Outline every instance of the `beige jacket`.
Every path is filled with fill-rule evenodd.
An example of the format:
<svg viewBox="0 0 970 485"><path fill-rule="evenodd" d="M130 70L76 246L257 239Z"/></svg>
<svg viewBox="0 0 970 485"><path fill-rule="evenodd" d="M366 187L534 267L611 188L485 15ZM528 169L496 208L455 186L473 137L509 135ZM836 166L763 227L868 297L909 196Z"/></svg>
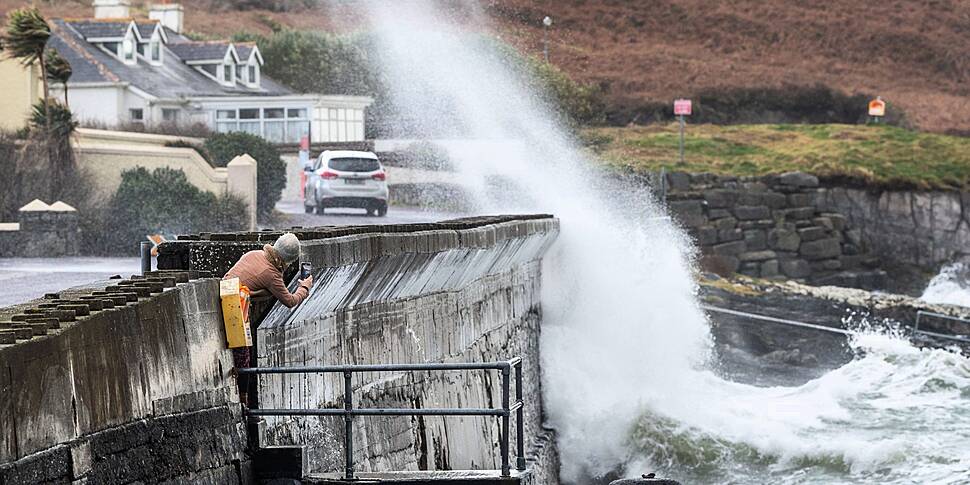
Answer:
<svg viewBox="0 0 970 485"><path fill-rule="evenodd" d="M224 278L239 277L241 285L245 285L254 293L260 290L266 290L274 296L284 305L290 308L297 306L308 296L309 289L301 285L294 294L289 292L283 280L284 263L272 246L267 245L261 250L256 250L245 253L240 259L227 273Z"/></svg>

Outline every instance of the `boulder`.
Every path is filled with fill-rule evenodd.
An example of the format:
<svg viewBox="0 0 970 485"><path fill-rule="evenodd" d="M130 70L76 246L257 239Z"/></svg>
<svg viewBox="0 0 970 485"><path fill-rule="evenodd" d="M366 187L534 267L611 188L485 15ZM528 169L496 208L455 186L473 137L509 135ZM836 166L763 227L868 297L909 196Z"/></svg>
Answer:
<svg viewBox="0 0 970 485"><path fill-rule="evenodd" d="M766 192L762 195L763 203L771 209L780 209L784 208L788 206L788 202L785 194L781 194L776 192Z"/></svg>
<svg viewBox="0 0 970 485"><path fill-rule="evenodd" d="M703 195L704 199L708 204L708 208L725 208L734 205L737 199L738 194L736 191L723 189L715 189L704 191Z"/></svg>
<svg viewBox="0 0 970 485"><path fill-rule="evenodd" d="M780 268L782 273L791 278L805 278L811 274L811 269L807 261L800 259L792 259L788 260L780 261Z"/></svg>
<svg viewBox="0 0 970 485"><path fill-rule="evenodd" d="M708 218L712 220L720 219L724 218L731 217L731 213L726 209L708 209Z"/></svg>
<svg viewBox="0 0 970 485"><path fill-rule="evenodd" d="M743 232L743 237L746 243L748 250L757 251L767 249L767 238L765 230L756 229L751 230L747 230Z"/></svg>
<svg viewBox="0 0 970 485"><path fill-rule="evenodd" d="M746 220L771 219L771 211L765 206L757 205L759 206L749 206L739 205L734 208L734 215L740 220Z"/></svg>
<svg viewBox="0 0 970 485"><path fill-rule="evenodd" d="M819 217L815 217L812 222L817 226L821 227L828 231L834 230L834 224L831 218L824 216Z"/></svg>
<svg viewBox="0 0 970 485"><path fill-rule="evenodd" d="M715 245L711 248L713 253L719 255L736 256L746 251L746 246L743 240L740 241L728 242Z"/></svg>
<svg viewBox="0 0 970 485"><path fill-rule="evenodd" d="M699 227L694 230L695 239L697 244L701 246L708 246L716 243L718 238L718 231L713 227L704 225Z"/></svg>
<svg viewBox="0 0 970 485"><path fill-rule="evenodd" d="M714 226L718 231L732 229L736 227L738 221L733 217L724 218L718 219L712 222Z"/></svg>
<svg viewBox="0 0 970 485"><path fill-rule="evenodd" d="M822 227L816 226L810 226L803 228L797 230L797 231L802 241L813 241L825 238L828 232Z"/></svg>
<svg viewBox="0 0 970 485"><path fill-rule="evenodd" d="M717 238L718 242L738 241L739 240L744 239L744 235L741 229L734 228L736 229L729 229L721 230L717 232Z"/></svg>
<svg viewBox="0 0 970 485"><path fill-rule="evenodd" d="M780 175L779 178L779 182L783 185L798 187L819 187L819 180L816 176L800 172L788 172Z"/></svg>
<svg viewBox="0 0 970 485"><path fill-rule="evenodd" d="M799 192L797 193L792 193L787 195L787 202L794 207L813 206L816 204L817 196L816 192Z"/></svg>
<svg viewBox="0 0 970 485"><path fill-rule="evenodd" d="M708 221L704 215L703 204L701 200L674 200L668 202L668 208L673 216L687 227L699 227Z"/></svg>
<svg viewBox="0 0 970 485"><path fill-rule="evenodd" d="M766 250L762 251L751 251L742 253L738 255L739 259L742 263L751 262L757 262L775 259L777 256L775 252L770 250Z"/></svg>
<svg viewBox="0 0 970 485"><path fill-rule="evenodd" d="M774 229L768 232L768 247L775 250L784 251L798 251L799 247L801 243L801 239L797 232L793 230L778 228L780 229Z"/></svg>
<svg viewBox="0 0 970 485"><path fill-rule="evenodd" d="M803 241L799 248L799 254L803 257L809 260L820 260L838 257L841 252L841 246L838 238L826 238L813 241Z"/></svg>
<svg viewBox="0 0 970 485"><path fill-rule="evenodd" d="M777 212L782 212L785 219L790 221L805 220L813 218L816 211L814 207L797 207Z"/></svg>
<svg viewBox="0 0 970 485"><path fill-rule="evenodd" d="M777 259L772 259L762 263L760 269L760 276L764 278L770 278L775 277L779 275L779 263Z"/></svg>
<svg viewBox="0 0 970 485"><path fill-rule="evenodd" d="M672 191L685 191L690 189L690 178L689 174L682 172L666 172L666 180L668 189Z"/></svg>

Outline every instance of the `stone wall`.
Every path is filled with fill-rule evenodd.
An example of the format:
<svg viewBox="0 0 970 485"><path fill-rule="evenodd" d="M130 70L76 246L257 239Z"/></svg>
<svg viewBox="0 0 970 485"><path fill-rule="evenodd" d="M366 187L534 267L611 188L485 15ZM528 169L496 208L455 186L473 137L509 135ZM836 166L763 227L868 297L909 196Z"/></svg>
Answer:
<svg viewBox="0 0 970 485"><path fill-rule="evenodd" d="M883 283L884 274L872 270L879 262L867 255L861 231L849 224L846 216L838 212L821 209L818 204L819 180L810 174L793 173L764 177L720 177L706 174L667 173L667 203L672 215L684 225L695 240L703 255L702 266L720 274L739 273L753 277L798 279L820 284L836 284L847 286L878 287Z"/></svg>
<svg viewBox="0 0 970 485"><path fill-rule="evenodd" d="M39 200L35 200L18 210L18 223L0 224L0 257L58 257L78 255L80 238L79 219L76 209L60 201L50 205Z"/></svg>
<svg viewBox="0 0 970 485"><path fill-rule="evenodd" d="M970 256L970 193L954 191L870 191L848 188L830 187L819 190L818 204L822 210L839 212L845 215L850 223L861 231L863 241L873 252L886 261L910 264L933 270L944 264Z"/></svg>
<svg viewBox="0 0 970 485"><path fill-rule="evenodd" d="M156 482L169 480L199 483L249 483L249 460L243 452L246 440L235 384L229 373L232 365L220 316L217 280L187 281L187 274L134 281L115 280L111 286L69 291L19 307L0 308L0 483L68 483L76 480L98 483Z"/></svg>

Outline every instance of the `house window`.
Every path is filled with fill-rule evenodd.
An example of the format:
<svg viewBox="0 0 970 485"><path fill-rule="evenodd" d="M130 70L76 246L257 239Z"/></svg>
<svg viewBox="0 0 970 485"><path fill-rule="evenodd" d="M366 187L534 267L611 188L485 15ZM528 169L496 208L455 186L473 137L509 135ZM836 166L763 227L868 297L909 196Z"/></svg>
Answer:
<svg viewBox="0 0 970 485"><path fill-rule="evenodd" d="M162 111L162 116L163 122L177 124L179 120L179 109L165 108Z"/></svg>
<svg viewBox="0 0 970 485"><path fill-rule="evenodd" d="M259 136L262 136L262 131L260 113L260 109L256 108L250 109L240 109L239 114L240 122L239 131L248 133Z"/></svg>
<svg viewBox="0 0 970 485"><path fill-rule="evenodd" d="M242 108L216 111L216 131L224 133L235 131L245 132L262 137L268 141L275 143L297 143L305 135L310 132L309 108Z"/></svg>
<svg viewBox="0 0 970 485"><path fill-rule="evenodd" d="M357 109L347 109L331 108L321 110L321 141L360 141L364 139L364 117L363 110Z"/></svg>
<svg viewBox="0 0 970 485"><path fill-rule="evenodd" d="M131 64L135 63L136 47L133 37L129 36L125 38L121 45L122 51L122 58L125 63Z"/></svg>
<svg viewBox="0 0 970 485"><path fill-rule="evenodd" d="M143 109L129 109L129 117L131 122L138 123L144 122L144 113Z"/></svg>
<svg viewBox="0 0 970 485"><path fill-rule="evenodd" d="M308 110L303 108L297 109L287 109L286 138L286 143L299 143L302 137L309 133L310 126L307 114Z"/></svg>
<svg viewBox="0 0 970 485"><path fill-rule="evenodd" d="M149 47L150 55L149 60L156 63L161 62L161 43L157 39L153 39L150 44L150 49Z"/></svg>
<svg viewBox="0 0 970 485"><path fill-rule="evenodd" d="M256 65L248 65L248 83L254 85L259 83L257 67Z"/></svg>
<svg viewBox="0 0 970 485"><path fill-rule="evenodd" d="M234 66L230 64L224 64L222 72L223 77L223 81L228 84L234 84L235 80L234 72Z"/></svg>
<svg viewBox="0 0 970 485"><path fill-rule="evenodd" d="M216 113L216 131L222 133L226 133L234 131L238 131L237 114L236 110L218 110Z"/></svg>

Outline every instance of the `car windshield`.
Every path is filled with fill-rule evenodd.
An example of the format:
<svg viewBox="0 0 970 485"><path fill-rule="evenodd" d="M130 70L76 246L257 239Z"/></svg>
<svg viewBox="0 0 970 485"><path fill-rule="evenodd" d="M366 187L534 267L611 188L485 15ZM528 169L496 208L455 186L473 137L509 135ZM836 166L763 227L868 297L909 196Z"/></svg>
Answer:
<svg viewBox="0 0 970 485"><path fill-rule="evenodd" d="M378 161L374 159L364 158L336 158L330 160L329 165L330 168L337 171L350 172L372 172L380 169L380 165Z"/></svg>

